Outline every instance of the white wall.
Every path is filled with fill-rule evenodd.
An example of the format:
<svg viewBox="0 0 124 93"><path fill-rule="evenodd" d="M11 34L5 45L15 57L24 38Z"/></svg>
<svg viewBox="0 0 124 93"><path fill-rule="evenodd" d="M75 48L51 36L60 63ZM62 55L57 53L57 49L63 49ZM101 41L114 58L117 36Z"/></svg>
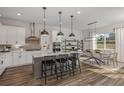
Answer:
<svg viewBox="0 0 124 93"><path fill-rule="evenodd" d="M16 26L23 27L26 29L26 36L27 38L30 34L30 30L29 23L27 22L20 21L12 19L2 18L0 18L0 22L4 25ZM39 34L42 29L43 31L43 27L42 24L36 24L35 31L36 29L36 36L40 37L38 36L41 34ZM59 31L59 27L54 27L48 26L46 27L49 32L51 33L51 31L56 31L54 30ZM63 33L65 33L65 38L67 38L70 33L70 29L66 28L62 28ZM81 37L81 31L74 30L74 32L76 35L76 37L80 39Z"/></svg>
<svg viewBox="0 0 124 93"><path fill-rule="evenodd" d="M124 28L124 22L120 23L112 24L110 25L98 28L96 28L96 33L100 33L113 32L113 29L117 27L122 27L123 26ZM82 37L84 41L84 38L88 36L88 30L83 30L82 33ZM87 49L93 49L88 46L92 44L88 44L90 43L89 42L84 42L84 50ZM91 43L92 43L92 41L90 42Z"/></svg>
<svg viewBox="0 0 124 93"><path fill-rule="evenodd" d="M4 25L14 26L23 27L24 27L26 32L24 33L26 33L26 37L30 36L31 35L30 26L28 22L21 21L17 20L4 18L0 18L0 22ZM59 32L59 27L57 27L47 26L46 28L48 29L46 29L49 33L49 38L48 36L49 43L52 43L52 31L56 31ZM35 36L40 37L40 33L43 29L43 25L41 24L36 24L35 27ZM62 31L64 34L65 35L64 38L67 39L71 31L69 30L71 29L66 28L62 28ZM75 30L73 31L75 34L77 39L80 39L78 40L82 39L82 34L81 36L82 32L80 31Z"/></svg>

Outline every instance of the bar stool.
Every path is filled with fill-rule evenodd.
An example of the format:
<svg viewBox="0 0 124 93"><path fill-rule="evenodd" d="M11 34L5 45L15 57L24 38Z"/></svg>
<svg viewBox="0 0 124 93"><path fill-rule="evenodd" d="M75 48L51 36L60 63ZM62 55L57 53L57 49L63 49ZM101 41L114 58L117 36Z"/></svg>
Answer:
<svg viewBox="0 0 124 93"><path fill-rule="evenodd" d="M50 72L50 76L53 76L51 75L55 74L58 81L58 76L57 69L56 58L55 60L56 56L44 56L43 59L42 64L41 68L42 66L42 77L44 74L45 80L45 86L47 83L47 79L49 71ZM48 69L48 67L49 67L49 68Z"/></svg>
<svg viewBox="0 0 124 93"><path fill-rule="evenodd" d="M63 73L69 71L69 75L71 75L71 67L69 63L68 54L61 54L57 56L56 59L59 64L59 67L61 79L62 79L63 75Z"/></svg>
<svg viewBox="0 0 124 93"><path fill-rule="evenodd" d="M72 71L74 76L75 70L76 69L79 69L80 71L81 74L81 68L80 63L79 54L77 53L71 53L69 57L69 59L72 63ZM77 68L77 67L78 67L79 68Z"/></svg>

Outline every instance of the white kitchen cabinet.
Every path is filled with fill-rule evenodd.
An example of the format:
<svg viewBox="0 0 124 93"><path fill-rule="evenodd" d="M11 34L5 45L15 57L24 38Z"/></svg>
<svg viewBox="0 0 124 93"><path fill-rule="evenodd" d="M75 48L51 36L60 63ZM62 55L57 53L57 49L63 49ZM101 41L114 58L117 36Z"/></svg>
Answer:
<svg viewBox="0 0 124 93"><path fill-rule="evenodd" d="M7 61L8 59L7 66L8 67L13 67L20 66L24 65L29 64L26 59L27 59L27 56L25 52L21 51L19 52L12 52L7 54L7 59L8 57Z"/></svg>
<svg viewBox="0 0 124 93"><path fill-rule="evenodd" d="M28 54L26 56L26 63L28 64L32 64L32 55Z"/></svg>
<svg viewBox="0 0 124 93"><path fill-rule="evenodd" d="M17 28L17 32L18 30L17 35L17 43L23 45L25 44L25 29L23 28Z"/></svg>
<svg viewBox="0 0 124 93"><path fill-rule="evenodd" d="M12 52L8 53L7 54L7 64L6 62L7 66L8 67L13 67L14 61L13 60L13 56L14 56Z"/></svg>
<svg viewBox="0 0 124 93"><path fill-rule="evenodd" d="M19 44L24 45L25 43L25 29L21 27L10 26L6 26L2 25L4 26L0 26L0 43L3 44Z"/></svg>
<svg viewBox="0 0 124 93"><path fill-rule="evenodd" d="M26 60L26 56L27 57L25 52L20 52L19 55L20 64L18 65L26 65L27 64Z"/></svg>
<svg viewBox="0 0 124 93"><path fill-rule="evenodd" d="M27 64L26 63L26 57L24 52L13 52L13 56L12 60L13 58L12 66L19 66Z"/></svg>
<svg viewBox="0 0 124 93"><path fill-rule="evenodd" d="M25 43L25 29L21 27L10 26L6 26L7 31L7 35L8 43L11 44L19 44L24 45Z"/></svg>
<svg viewBox="0 0 124 93"><path fill-rule="evenodd" d="M31 52L26 52L26 63L28 64L32 64L32 54L35 52L33 52L29 51Z"/></svg>
<svg viewBox="0 0 124 93"><path fill-rule="evenodd" d="M2 26L0 26L0 44L4 44L8 43L7 38L7 32L6 27Z"/></svg>
<svg viewBox="0 0 124 93"><path fill-rule="evenodd" d="M16 44L17 38L17 31L15 27L10 26L6 26L7 33L7 37L6 37L9 44Z"/></svg>
<svg viewBox="0 0 124 93"><path fill-rule="evenodd" d="M21 55L18 53L13 53L13 66L17 66L21 65Z"/></svg>
<svg viewBox="0 0 124 93"><path fill-rule="evenodd" d="M2 55L2 57L0 54L0 75L3 73L6 68L6 64L7 60L6 55Z"/></svg>
<svg viewBox="0 0 124 93"><path fill-rule="evenodd" d="M21 66L25 65L32 64L32 54L39 53L41 53L41 51L29 51L31 52L27 51L29 52L25 51L15 51L7 53L6 59L7 59L6 65L8 68L11 67Z"/></svg>

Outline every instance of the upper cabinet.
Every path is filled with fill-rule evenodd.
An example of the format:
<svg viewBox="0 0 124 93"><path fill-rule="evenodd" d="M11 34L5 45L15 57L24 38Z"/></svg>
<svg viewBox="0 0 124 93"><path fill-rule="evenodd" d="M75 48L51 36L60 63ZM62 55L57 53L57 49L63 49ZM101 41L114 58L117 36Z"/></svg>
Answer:
<svg viewBox="0 0 124 93"><path fill-rule="evenodd" d="M16 44L17 39L15 38L17 38L16 35L17 31L14 27L10 26L6 26L5 28L7 33L6 32L7 36L6 34L7 42L9 44Z"/></svg>
<svg viewBox="0 0 124 93"><path fill-rule="evenodd" d="M0 26L0 44L4 44L8 43L7 40L7 31L5 27L4 26Z"/></svg>
<svg viewBox="0 0 124 93"><path fill-rule="evenodd" d="M25 29L21 27L9 26L0 26L0 44L25 44Z"/></svg>
<svg viewBox="0 0 124 93"><path fill-rule="evenodd" d="M25 29L23 28L17 28L17 36L16 34L17 38L17 42L15 43L22 44L24 45L25 43Z"/></svg>

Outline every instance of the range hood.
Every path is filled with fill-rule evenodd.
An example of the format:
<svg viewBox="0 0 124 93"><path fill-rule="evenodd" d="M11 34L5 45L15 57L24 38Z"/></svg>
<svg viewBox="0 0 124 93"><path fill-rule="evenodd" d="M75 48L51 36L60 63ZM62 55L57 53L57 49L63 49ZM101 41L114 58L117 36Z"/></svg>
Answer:
<svg viewBox="0 0 124 93"><path fill-rule="evenodd" d="M30 25L31 37L30 35L27 39L26 37L26 41L36 41L34 40L38 41L41 39L35 36L35 23L30 23Z"/></svg>
<svg viewBox="0 0 124 93"><path fill-rule="evenodd" d="M40 42L40 38L36 37L35 34L35 23L30 23L30 25L31 37L30 35L27 39L26 37L26 45L24 47L25 50L28 51L40 50L41 48Z"/></svg>

